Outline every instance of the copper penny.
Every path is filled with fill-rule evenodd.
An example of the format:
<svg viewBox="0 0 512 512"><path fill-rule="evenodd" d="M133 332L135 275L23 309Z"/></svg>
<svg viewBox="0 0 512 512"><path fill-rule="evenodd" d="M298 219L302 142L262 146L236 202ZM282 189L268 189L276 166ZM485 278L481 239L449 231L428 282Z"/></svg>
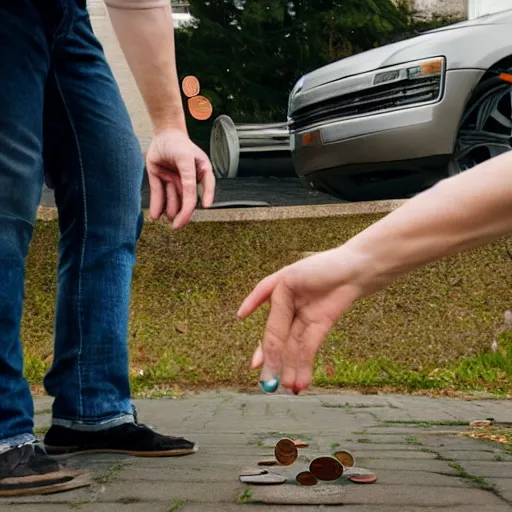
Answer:
<svg viewBox="0 0 512 512"><path fill-rule="evenodd" d="M288 466L294 463L297 458L298 454L298 450L294 443L291 439L283 438L276 444L274 452L276 460L283 466Z"/></svg>
<svg viewBox="0 0 512 512"><path fill-rule="evenodd" d="M182 82L182 89L184 94L189 98L193 97L198 95L200 91L200 84L198 79L194 76L186 76Z"/></svg>
<svg viewBox="0 0 512 512"><path fill-rule="evenodd" d="M317 484L318 483L318 479L309 471L303 471L299 473L298 473L296 477L296 482L303 486L313 486Z"/></svg>
<svg viewBox="0 0 512 512"><path fill-rule="evenodd" d="M343 472L343 466L336 458L327 456L321 456L323 457L318 457L311 461L309 468L310 472L319 480L324 481L333 481L338 479L342 476Z"/></svg>
<svg viewBox="0 0 512 512"><path fill-rule="evenodd" d="M351 474L346 478L350 481L354 483L365 484L370 484L376 482L377 478L378 477L374 474Z"/></svg>
<svg viewBox="0 0 512 512"><path fill-rule="evenodd" d="M333 456L347 468L352 467L354 466L355 462L354 456L348 451L344 450L341 450L334 452Z"/></svg>
<svg viewBox="0 0 512 512"><path fill-rule="evenodd" d="M309 443L305 441L299 440L294 440L294 443L297 448L304 448L309 446Z"/></svg>
<svg viewBox="0 0 512 512"><path fill-rule="evenodd" d="M200 120L206 120L210 118L213 112L213 107L211 103L208 99L203 96L194 96L187 100L190 113L195 119Z"/></svg>

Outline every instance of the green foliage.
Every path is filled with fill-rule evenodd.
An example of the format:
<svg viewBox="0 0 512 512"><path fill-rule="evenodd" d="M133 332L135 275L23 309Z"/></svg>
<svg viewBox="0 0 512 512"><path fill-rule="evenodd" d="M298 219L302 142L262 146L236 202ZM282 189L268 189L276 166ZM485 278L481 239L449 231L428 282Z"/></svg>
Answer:
<svg viewBox="0 0 512 512"><path fill-rule="evenodd" d="M194 387L254 387L259 373L249 369L251 356L261 339L265 323L266 307L242 323L236 319L236 310L258 280L295 260L303 252L325 250L339 245L379 219L382 215L356 215L344 217L239 223L192 223L183 230L175 231L159 223L147 223L139 244L132 290L129 339L133 390L137 393L164 394L168 391ZM331 387L392 387L404 390L425 389L483 390L512 393L512 332L502 331L504 312L511 309L510 240L505 239L428 266L408 275L383 291L355 304L334 328L322 348L316 362L315 385ZM38 222L27 263L26 297L22 330L25 353L25 373L32 384L39 385L52 360L58 227L56 221Z"/></svg>

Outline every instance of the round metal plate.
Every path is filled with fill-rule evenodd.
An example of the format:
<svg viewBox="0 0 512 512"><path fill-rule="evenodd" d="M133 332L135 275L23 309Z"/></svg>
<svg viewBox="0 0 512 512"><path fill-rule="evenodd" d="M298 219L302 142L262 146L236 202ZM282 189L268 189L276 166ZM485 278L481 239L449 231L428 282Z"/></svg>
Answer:
<svg viewBox="0 0 512 512"><path fill-rule="evenodd" d="M230 117L226 115L221 115L214 120L210 136L210 156L213 168L218 178L234 178L237 176L239 163L240 151L238 132L234 123Z"/></svg>
<svg viewBox="0 0 512 512"><path fill-rule="evenodd" d="M273 485L282 484L286 482L287 478L281 475L276 474L268 474L249 476L240 476L240 481L243 483L259 485Z"/></svg>

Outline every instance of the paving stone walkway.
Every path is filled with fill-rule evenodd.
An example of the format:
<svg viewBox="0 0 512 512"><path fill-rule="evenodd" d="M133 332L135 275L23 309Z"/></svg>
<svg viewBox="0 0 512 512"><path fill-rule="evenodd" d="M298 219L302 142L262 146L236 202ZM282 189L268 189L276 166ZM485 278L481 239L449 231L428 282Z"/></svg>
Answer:
<svg viewBox="0 0 512 512"><path fill-rule="evenodd" d="M171 512L294 511L338 510L346 512L403 512L458 511L499 512L512 510L512 455L501 446L455 435L468 427L456 423L492 417L498 422L512 423L512 404L504 400L469 400L391 395L361 395L356 393L291 397L212 392L184 398L135 401L140 420L164 432L187 436L200 442L199 452L191 456L165 459L135 458L116 455L91 455L66 458L66 464L90 470L94 482L91 487L51 496L0 499L0 509L16 512L58 512L72 510L87 512ZM309 440L310 445L303 453L313 455L330 453L336 443L354 453L358 465L372 470L378 474L378 483L366 486L348 485L341 487L343 506L323 507L314 503L314 494L293 485L271 487L251 487L237 481L240 468L255 465L259 459L271 456L274 442L284 435ZM36 419L38 432L43 432L50 420L49 409L51 402L48 398L36 399ZM281 505L283 492L289 495L288 505Z"/></svg>

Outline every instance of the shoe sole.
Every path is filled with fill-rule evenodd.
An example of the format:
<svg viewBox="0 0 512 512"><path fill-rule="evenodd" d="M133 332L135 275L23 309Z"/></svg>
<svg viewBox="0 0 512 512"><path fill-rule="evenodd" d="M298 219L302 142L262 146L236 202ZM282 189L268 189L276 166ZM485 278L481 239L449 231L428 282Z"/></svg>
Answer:
<svg viewBox="0 0 512 512"><path fill-rule="evenodd" d="M87 454L99 454L103 453L120 454L142 457L166 457L190 455L198 451L198 445L195 445L194 448L177 450L151 451L139 451L115 449L101 449L79 450L78 447L69 446L63 447L57 447L49 445L45 445L46 452L50 455L64 455Z"/></svg>
<svg viewBox="0 0 512 512"><path fill-rule="evenodd" d="M77 489L90 486L91 484L88 473L73 473L67 472L59 476L64 477L71 477L72 479L68 481L60 483L15 489L3 490L0 489L0 497L9 497L33 495L46 495L58 493ZM27 480L27 478L8 479L10 480L18 480L19 485L23 485Z"/></svg>

